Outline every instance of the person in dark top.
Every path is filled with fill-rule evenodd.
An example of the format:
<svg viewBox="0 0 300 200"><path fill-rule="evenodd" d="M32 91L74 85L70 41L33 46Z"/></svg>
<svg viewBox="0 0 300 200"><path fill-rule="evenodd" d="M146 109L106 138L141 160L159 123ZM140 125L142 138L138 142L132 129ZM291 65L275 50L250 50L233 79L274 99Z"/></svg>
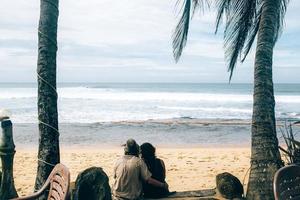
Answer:
<svg viewBox="0 0 300 200"><path fill-rule="evenodd" d="M152 179L153 178L163 183L166 183L165 179L166 177L166 171L164 162L160 159L155 156L155 148L152 144L148 143L145 143L140 146L141 154L142 159L143 159L152 175ZM167 196L171 194L168 189L156 187L147 183L144 183L143 185L144 197L149 198L159 198Z"/></svg>

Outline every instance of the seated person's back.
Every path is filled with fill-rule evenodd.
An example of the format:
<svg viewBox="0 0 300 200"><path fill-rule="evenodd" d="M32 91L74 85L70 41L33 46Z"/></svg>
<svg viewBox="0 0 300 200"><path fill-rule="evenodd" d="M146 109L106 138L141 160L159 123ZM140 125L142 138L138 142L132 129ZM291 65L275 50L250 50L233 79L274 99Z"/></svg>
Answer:
<svg viewBox="0 0 300 200"><path fill-rule="evenodd" d="M163 188L168 188L168 184L160 182L152 178L151 179L151 174L146 165L144 161L138 157L139 151L139 147L133 139L129 139L126 144L124 149L125 155L118 160L115 165L114 170L114 177L115 181L113 185L113 193L114 199L121 200L134 200L141 199L143 194L143 188L142 186L144 182L147 182L148 184Z"/></svg>
<svg viewBox="0 0 300 200"><path fill-rule="evenodd" d="M166 171L165 166L163 161L155 156L155 148L149 143L145 143L141 145L141 149L142 157L151 173L153 178L161 182L166 183L165 179L166 177ZM154 198L158 198L166 196L170 193L168 189L154 186L147 183L143 183L144 196L147 197Z"/></svg>
<svg viewBox="0 0 300 200"><path fill-rule="evenodd" d="M118 177L115 179L114 190L114 196L117 197L129 199L137 199L141 197L142 191L142 181L145 181L151 177L151 173L147 170L145 163L139 158L135 156L131 155L126 155L121 158L121 159L117 161L115 168L115 177Z"/></svg>

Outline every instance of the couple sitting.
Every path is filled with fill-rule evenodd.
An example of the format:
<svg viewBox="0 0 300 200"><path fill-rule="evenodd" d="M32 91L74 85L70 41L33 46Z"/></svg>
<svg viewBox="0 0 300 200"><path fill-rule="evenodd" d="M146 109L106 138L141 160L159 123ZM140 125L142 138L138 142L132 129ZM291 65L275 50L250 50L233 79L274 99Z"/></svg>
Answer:
<svg viewBox="0 0 300 200"><path fill-rule="evenodd" d="M165 167L163 161L155 157L155 148L149 143L143 143L140 148L134 139L129 139L126 143L124 150L125 155L118 160L115 165L114 170L114 177L115 181L113 187L113 193L114 199L119 200L136 200L144 198L142 197L154 198L158 198L166 196L169 194L168 185L165 181ZM141 158L138 156L141 152Z"/></svg>

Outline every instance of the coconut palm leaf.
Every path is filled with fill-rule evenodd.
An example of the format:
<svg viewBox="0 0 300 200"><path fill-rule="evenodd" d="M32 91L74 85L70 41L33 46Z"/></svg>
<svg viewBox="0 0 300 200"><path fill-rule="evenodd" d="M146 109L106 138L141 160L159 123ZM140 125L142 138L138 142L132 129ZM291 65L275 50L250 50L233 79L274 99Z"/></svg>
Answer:
<svg viewBox="0 0 300 200"><path fill-rule="evenodd" d="M295 142L294 137L292 126L291 122L290 124L289 122L289 131L291 142L293 146L294 151L296 148L296 142L295 144L294 140Z"/></svg>
<svg viewBox="0 0 300 200"><path fill-rule="evenodd" d="M290 148L289 145L289 141L287 139L288 137L284 134L286 133L282 130L281 126L279 129L281 133L288 148Z"/></svg>
<svg viewBox="0 0 300 200"><path fill-rule="evenodd" d="M288 140L289 140L297 146L298 146L299 149L300 147L300 142L291 138L288 138Z"/></svg>
<svg viewBox="0 0 300 200"><path fill-rule="evenodd" d="M282 29L284 25L284 18L287 8L287 6L290 0L281 0L280 13L279 11L278 20L277 34L275 36L275 40L276 42L278 38L282 32Z"/></svg>
<svg viewBox="0 0 300 200"><path fill-rule="evenodd" d="M230 81L231 79L239 57L241 62L244 62L251 49L257 35L261 19L262 7L265 2L264 0L216 0L215 5L217 10L215 34L217 33L223 19L225 17L224 43L225 55L228 65L227 67L230 74ZM203 10L205 6L211 4L206 0L184 0L181 18L180 18L173 35L173 53L176 63L179 60L183 50L186 45L191 14L194 15L195 11L199 9ZM274 21L276 25L276 31L274 35L274 43L275 43L281 32L284 22L284 18L289 0L280 0L280 6L277 18Z"/></svg>
<svg viewBox="0 0 300 200"><path fill-rule="evenodd" d="M229 7L230 0L219 0L217 1L216 2L216 6L218 10L216 20L216 25L215 34L217 33L221 22L223 20L223 16L225 12L225 10L228 10L228 5Z"/></svg>
<svg viewBox="0 0 300 200"><path fill-rule="evenodd" d="M286 150L280 146L279 145L279 149L283 152L283 155L285 159L288 163L293 163L293 154L287 150Z"/></svg>
<svg viewBox="0 0 300 200"><path fill-rule="evenodd" d="M224 34L225 44L225 56L228 62L228 70L230 73L230 79L231 79L233 71L236 65L239 56L242 56L241 62L243 62L247 56L251 48L257 34L260 22L262 11L262 7L265 2L264 0L217 0L217 26L216 30L218 30L218 26L220 25L220 21L225 12L226 20L226 25ZM276 30L274 36L274 44L279 36L281 32L284 22L284 18L289 0L281 0L278 16L274 21L277 25Z"/></svg>
<svg viewBox="0 0 300 200"><path fill-rule="evenodd" d="M192 15L193 17L196 12L197 11L201 11L202 14L205 10L205 8L210 8L210 4L209 0L192 0Z"/></svg>
<svg viewBox="0 0 300 200"><path fill-rule="evenodd" d="M173 47L173 55L176 62L180 59L183 50L186 45L189 28L190 20L197 10L201 10L204 11L204 8L209 6L210 5L208 0L184 0L183 3L182 9L179 10L183 13L182 14L178 23L175 29L172 37L173 41L172 45ZM177 6L179 4L180 0L178 0L176 3Z"/></svg>
<svg viewBox="0 0 300 200"><path fill-rule="evenodd" d="M279 149L283 152L290 157L293 155L291 153L280 146L279 145Z"/></svg>
<svg viewBox="0 0 300 200"><path fill-rule="evenodd" d="M257 0L217 0L217 24L216 32L220 23L221 18L222 20L222 15L226 15L226 24L224 34L224 39L225 57L228 63L228 70L230 73L230 80L231 78L238 59L242 52L244 48L246 42L251 30L253 30L253 23L256 17L257 4Z"/></svg>
<svg viewBox="0 0 300 200"><path fill-rule="evenodd" d="M173 34L173 54L176 62L178 61L182 53L183 48L186 46L188 32L189 30L190 15L191 7L191 0L185 0L185 1L182 11L183 9L183 13L177 25Z"/></svg>
<svg viewBox="0 0 300 200"><path fill-rule="evenodd" d="M249 31L248 36L246 42L244 46L243 55L242 57L241 62L244 62L251 49L256 37L256 36L258 32L259 26L261 19L261 15L262 11L261 6L258 6L257 11L255 15L255 18L253 19L253 23Z"/></svg>

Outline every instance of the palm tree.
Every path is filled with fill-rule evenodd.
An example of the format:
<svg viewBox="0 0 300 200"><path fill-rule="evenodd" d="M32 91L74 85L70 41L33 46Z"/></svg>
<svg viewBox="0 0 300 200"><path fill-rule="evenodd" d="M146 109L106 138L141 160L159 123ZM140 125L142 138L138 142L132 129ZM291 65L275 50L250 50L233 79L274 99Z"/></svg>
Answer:
<svg viewBox="0 0 300 200"><path fill-rule="evenodd" d="M274 199L272 185L273 176L276 171L282 164L278 147L278 142L276 132L276 125L274 109L275 105L272 75L272 62L274 46L280 34L288 2L288 0L216 0L215 4L217 9L216 33L223 17L225 17L224 44L225 54L228 64L228 70L230 73L230 80L238 59L241 58L242 63L248 54L255 39L257 40L254 69L254 89L253 100L252 133L251 166L247 192L247 199ZM183 13L173 35L173 51L175 60L178 61L186 44L191 13L203 5L204 0L184 0Z"/></svg>
<svg viewBox="0 0 300 200"><path fill-rule="evenodd" d="M39 190L46 180L54 165L60 162L59 151L58 115L57 110L56 76L56 64L57 42L57 33L58 11L58 0L40 0L40 15L38 33L38 61L37 65L38 83L38 108L39 130L39 140L38 163L37 175L35 185L35 190Z"/></svg>

